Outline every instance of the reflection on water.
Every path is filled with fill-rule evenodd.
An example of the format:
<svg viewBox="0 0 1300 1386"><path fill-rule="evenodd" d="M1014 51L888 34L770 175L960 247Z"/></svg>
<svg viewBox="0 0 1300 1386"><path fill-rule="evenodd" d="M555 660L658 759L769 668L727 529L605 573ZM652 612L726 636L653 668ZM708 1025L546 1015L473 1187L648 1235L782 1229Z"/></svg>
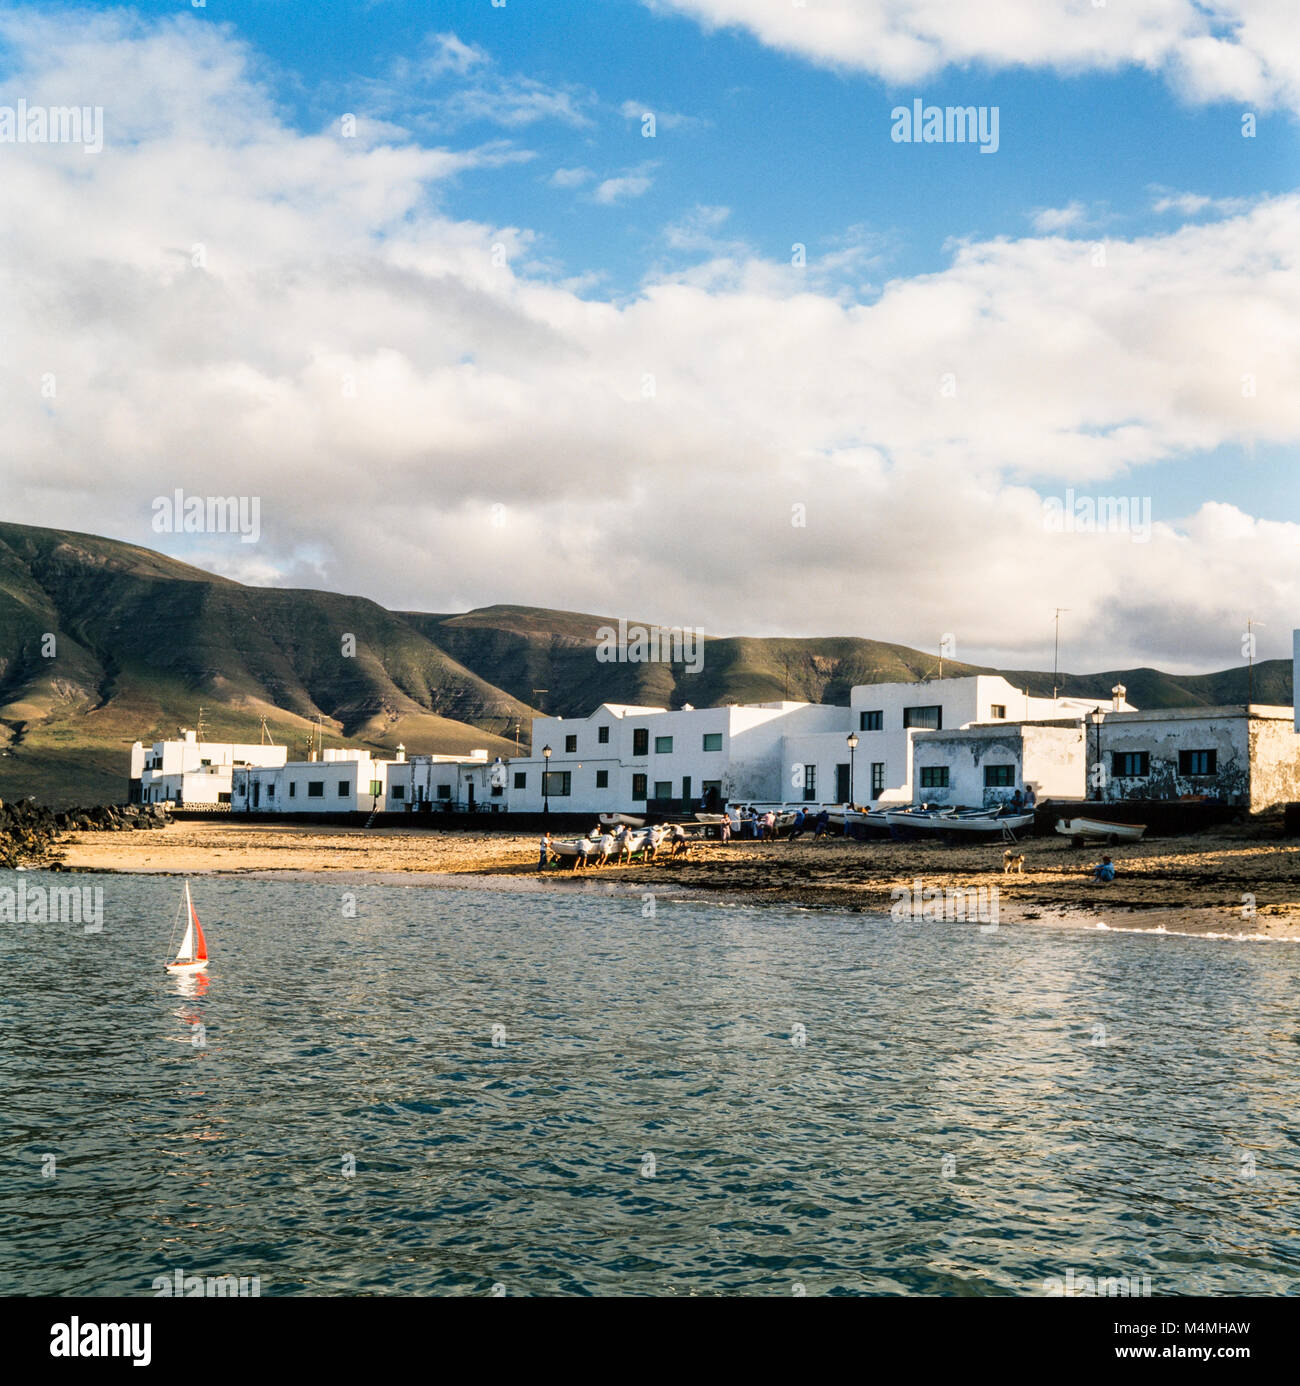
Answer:
<svg viewBox="0 0 1300 1386"><path fill-rule="evenodd" d="M665 902L646 920L639 894L583 897L353 885L355 918L330 883L204 879L198 893L213 962L204 974L165 974L157 961L174 903L174 880L119 877L105 885L104 933L19 924L1 940L6 1024L0 1030L5 1182L0 1187L0 1291L148 1294L160 1273L260 1276L262 1293L531 1293L672 1294L750 1292L1040 1294L1051 1277L1149 1276L1153 1293L1282 1293L1300 1286L1300 1240L1294 1228L1300 1047L1295 1018L1300 956L1294 948L1103 932L905 923L848 915Z"/></svg>

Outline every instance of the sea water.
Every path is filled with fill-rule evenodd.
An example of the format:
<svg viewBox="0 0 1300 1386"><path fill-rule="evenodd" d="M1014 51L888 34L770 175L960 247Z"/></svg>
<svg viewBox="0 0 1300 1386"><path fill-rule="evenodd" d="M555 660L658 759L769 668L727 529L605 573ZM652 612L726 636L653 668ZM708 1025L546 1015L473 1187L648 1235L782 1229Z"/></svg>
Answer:
<svg viewBox="0 0 1300 1386"><path fill-rule="evenodd" d="M261 1294L1042 1294L1107 1281L1154 1294L1280 1294L1300 1289L1297 1177L1300 1173L1300 949L1277 945L1046 927L909 922L867 915L563 891L531 893L213 876L194 883L213 961L205 976L175 977L161 966L181 884L173 877L105 876L102 929L72 923L8 923L0 933L0 1293L155 1295L160 1284L245 1284ZM31 872L28 885L69 882Z"/></svg>

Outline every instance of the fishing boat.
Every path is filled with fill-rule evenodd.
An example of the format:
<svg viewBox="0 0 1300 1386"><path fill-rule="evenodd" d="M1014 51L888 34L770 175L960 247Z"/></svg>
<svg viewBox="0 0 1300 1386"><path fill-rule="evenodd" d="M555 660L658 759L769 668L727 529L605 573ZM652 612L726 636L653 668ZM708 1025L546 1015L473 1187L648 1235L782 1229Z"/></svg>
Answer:
<svg viewBox="0 0 1300 1386"><path fill-rule="evenodd" d="M616 812L601 812L599 816L599 822L605 827L617 827L624 824L630 828L639 828L644 827L646 822L645 818Z"/></svg>
<svg viewBox="0 0 1300 1386"><path fill-rule="evenodd" d="M182 909L186 916L185 932L175 958L166 964L166 970L171 973L193 973L206 969L209 961L205 937L193 903L188 879L185 884L183 897L172 932L173 939Z"/></svg>
<svg viewBox="0 0 1300 1386"><path fill-rule="evenodd" d="M1056 832L1072 838L1104 840L1109 844L1141 840L1147 825L1111 822L1083 817L1071 819L1061 819L1056 822Z"/></svg>

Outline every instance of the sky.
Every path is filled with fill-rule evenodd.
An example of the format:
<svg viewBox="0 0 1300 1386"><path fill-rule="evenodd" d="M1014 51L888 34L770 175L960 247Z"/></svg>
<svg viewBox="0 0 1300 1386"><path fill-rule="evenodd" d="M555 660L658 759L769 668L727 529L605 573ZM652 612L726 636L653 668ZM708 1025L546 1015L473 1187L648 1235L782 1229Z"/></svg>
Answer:
<svg viewBox="0 0 1300 1386"><path fill-rule="evenodd" d="M986 0L976 7L935 0L506 0L106 4L70 7L0 2L0 513L5 519L97 533L155 548L242 581L358 592L394 608L449 612L498 602L556 607L730 634L862 635L1009 667L1050 667L1057 607L1064 668L1223 669L1240 662L1249 618L1261 658L1286 656L1300 615L1300 34L1289 0ZM182 494L257 500L257 535L159 532L159 500ZM103 112L101 141L18 141L23 112L76 105ZM972 107L985 139L948 140L945 109ZM938 139L905 139L916 104L939 108Z"/></svg>

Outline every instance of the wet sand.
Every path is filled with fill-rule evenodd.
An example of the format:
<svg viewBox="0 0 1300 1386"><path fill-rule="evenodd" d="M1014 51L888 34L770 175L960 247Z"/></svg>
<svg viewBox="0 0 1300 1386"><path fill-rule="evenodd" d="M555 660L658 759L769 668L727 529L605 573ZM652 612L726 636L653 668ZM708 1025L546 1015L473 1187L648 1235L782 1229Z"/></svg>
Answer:
<svg viewBox="0 0 1300 1386"><path fill-rule="evenodd" d="M386 882L553 889L606 889L724 895L741 901L888 913L901 888L964 890L997 887L999 920L1277 939L1300 939L1300 843L1279 837L1274 825L1250 825L1108 848L1073 848L1065 837L1028 838L1014 850L1025 854L1024 874L1003 874L1003 843L946 846L940 843L853 842L841 839L694 844L685 858L575 873L557 866L538 873L536 836L413 830L246 824L222 818L173 824L154 832L69 833L58 844L63 866L70 870L177 873L340 874ZM1105 854L1113 856L1119 875L1109 886L1092 883L1088 868Z"/></svg>

